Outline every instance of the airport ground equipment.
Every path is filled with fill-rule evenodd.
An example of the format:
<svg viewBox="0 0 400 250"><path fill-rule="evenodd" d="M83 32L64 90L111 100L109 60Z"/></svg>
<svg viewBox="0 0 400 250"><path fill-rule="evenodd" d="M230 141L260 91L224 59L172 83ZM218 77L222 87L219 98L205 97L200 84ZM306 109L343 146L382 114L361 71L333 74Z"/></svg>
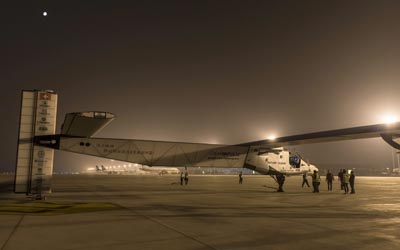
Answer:
<svg viewBox="0 0 400 250"><path fill-rule="evenodd" d="M18 142L15 179L14 192L19 193L25 193L32 196L37 199L42 199L44 194L51 192L51 179L53 171L53 165L54 149L43 145L37 145L34 140L38 136L55 135L57 108L57 93L47 90L24 90L22 92Z"/></svg>

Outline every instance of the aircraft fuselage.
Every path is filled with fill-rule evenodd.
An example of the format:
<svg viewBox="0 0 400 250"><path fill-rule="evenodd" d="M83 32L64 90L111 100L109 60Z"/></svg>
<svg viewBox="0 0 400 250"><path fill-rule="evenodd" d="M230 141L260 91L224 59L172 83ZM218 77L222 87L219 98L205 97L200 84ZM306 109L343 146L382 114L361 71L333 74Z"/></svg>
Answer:
<svg viewBox="0 0 400 250"><path fill-rule="evenodd" d="M256 149L252 150L248 155L244 167L258 172L264 174L274 175L278 174L293 175L300 175L304 173L311 174L314 170L318 170L315 165L310 164L301 159L300 156L292 154L288 151L281 148L277 149L270 151L272 152L263 152Z"/></svg>

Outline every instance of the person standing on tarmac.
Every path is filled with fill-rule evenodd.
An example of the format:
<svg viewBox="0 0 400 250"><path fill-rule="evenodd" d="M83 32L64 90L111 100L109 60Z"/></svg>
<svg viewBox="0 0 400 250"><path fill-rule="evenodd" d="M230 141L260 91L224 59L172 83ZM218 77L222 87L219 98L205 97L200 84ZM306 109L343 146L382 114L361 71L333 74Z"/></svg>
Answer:
<svg viewBox="0 0 400 250"><path fill-rule="evenodd" d="M343 169L343 188L346 195L349 191L349 188L348 183L349 185L349 180L350 176L349 175L345 169Z"/></svg>
<svg viewBox="0 0 400 250"><path fill-rule="evenodd" d="M185 185L189 184L188 183L189 178L188 177L189 175L187 170L186 169L184 176Z"/></svg>
<svg viewBox="0 0 400 250"><path fill-rule="evenodd" d="M343 182L343 169L340 169L339 173L338 174L338 178L340 182L340 185L342 191L344 189L343 185L344 187Z"/></svg>
<svg viewBox="0 0 400 250"><path fill-rule="evenodd" d="M332 191L333 182L334 178L333 174L332 174L329 169L326 176L326 180L328 185L328 191Z"/></svg>
<svg viewBox="0 0 400 250"><path fill-rule="evenodd" d="M352 170L349 178L349 181L351 189L351 194L355 194L354 184L355 178L354 170L353 172Z"/></svg>
<svg viewBox="0 0 400 250"><path fill-rule="evenodd" d="M277 181L279 186L277 192L285 192L283 191L283 187L285 180L285 176L282 174L278 174L276 175L276 179Z"/></svg>
<svg viewBox="0 0 400 250"><path fill-rule="evenodd" d="M242 184L243 182L242 171L240 171L239 176L239 184Z"/></svg>
<svg viewBox="0 0 400 250"><path fill-rule="evenodd" d="M314 172L312 176L312 180L313 188L314 188L313 193L319 193L320 177L319 173L315 170L314 171Z"/></svg>
<svg viewBox="0 0 400 250"><path fill-rule="evenodd" d="M184 173L182 170L180 173L180 185L183 185L184 179Z"/></svg>
<svg viewBox="0 0 400 250"><path fill-rule="evenodd" d="M308 187L310 187L309 182L308 184L307 173L303 173L303 177L302 187L303 189L305 183L307 186Z"/></svg>

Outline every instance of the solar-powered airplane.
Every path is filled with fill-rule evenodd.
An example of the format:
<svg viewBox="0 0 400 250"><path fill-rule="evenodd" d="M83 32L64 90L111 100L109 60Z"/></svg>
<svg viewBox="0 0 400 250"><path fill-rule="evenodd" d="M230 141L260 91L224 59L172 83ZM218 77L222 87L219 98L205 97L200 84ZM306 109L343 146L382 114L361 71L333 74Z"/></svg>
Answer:
<svg viewBox="0 0 400 250"><path fill-rule="evenodd" d="M21 111L14 192L23 193L41 198L43 193L51 192L51 180L53 168L54 149L151 166L179 167L247 168L266 175L295 175L312 172L318 168L304 161L300 156L283 149L285 146L366 138L381 137L394 148L400 149L400 122L389 124L381 124L319 132L277 138L273 140L263 140L230 145L142 140L124 139L97 138L93 136L115 119L115 115L107 112L92 111L66 114L65 119L59 134L55 134L57 103L57 93L47 90L22 90Z"/></svg>

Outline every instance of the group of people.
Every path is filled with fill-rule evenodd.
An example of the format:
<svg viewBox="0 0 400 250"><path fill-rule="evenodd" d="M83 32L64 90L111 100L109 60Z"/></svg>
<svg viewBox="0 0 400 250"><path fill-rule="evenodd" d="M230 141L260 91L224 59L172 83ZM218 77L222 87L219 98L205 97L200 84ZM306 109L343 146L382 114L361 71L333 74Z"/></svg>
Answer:
<svg viewBox="0 0 400 250"><path fill-rule="evenodd" d="M354 194L355 192L354 184L355 180L355 176L354 171L351 171L349 175L347 171L348 170L342 169L341 168L338 174L338 178L340 182L341 190L344 190L345 194L349 193ZM319 193L319 187L321 180L321 178L318 172L319 171L314 170L312 177L313 192L315 193ZM334 178L334 176L329 169L326 175L326 180L328 188L328 191L332 191ZM303 178L302 187L304 187L305 183L309 188L310 186L307 179L307 173L303 173ZM350 184L351 192L349 189L349 183Z"/></svg>
<svg viewBox="0 0 400 250"><path fill-rule="evenodd" d="M319 193L319 189L320 181L321 181L319 173L315 170L314 171L312 175L312 181L313 189L313 193ZM303 173L303 176L302 189L306 183L307 187L310 187L307 177L307 173ZM329 188L329 183L328 185L328 190Z"/></svg>
<svg viewBox="0 0 400 250"><path fill-rule="evenodd" d="M355 180L355 176L354 171L351 171L349 175L346 169L340 169L339 174L338 172L338 177L341 184L341 190L344 190L345 194L349 193L354 194L355 192L354 184ZM351 192L349 189L349 183L350 184Z"/></svg>
<svg viewBox="0 0 400 250"><path fill-rule="evenodd" d="M354 184L355 180L355 176L354 171L351 171L349 175L345 169L340 169L338 174L338 178L340 182L341 188L345 194L349 193L354 194L355 192ZM319 193L319 189L321 178L318 172L315 169L312 175L312 179L313 193ZM326 175L326 180L328 187L328 191L332 191L334 178L334 176L329 169ZM281 174L276 175L276 180L279 186L277 190L279 192L283 192L283 185L285 181L285 175ZM180 174L180 185L187 185L189 180L188 176L189 176L187 169L185 172L181 171ZM303 173L303 178L302 187L307 184L307 187L310 187L307 177L307 173ZM239 177L239 184L243 184L243 174L240 170ZM349 183L351 189L349 191Z"/></svg>

